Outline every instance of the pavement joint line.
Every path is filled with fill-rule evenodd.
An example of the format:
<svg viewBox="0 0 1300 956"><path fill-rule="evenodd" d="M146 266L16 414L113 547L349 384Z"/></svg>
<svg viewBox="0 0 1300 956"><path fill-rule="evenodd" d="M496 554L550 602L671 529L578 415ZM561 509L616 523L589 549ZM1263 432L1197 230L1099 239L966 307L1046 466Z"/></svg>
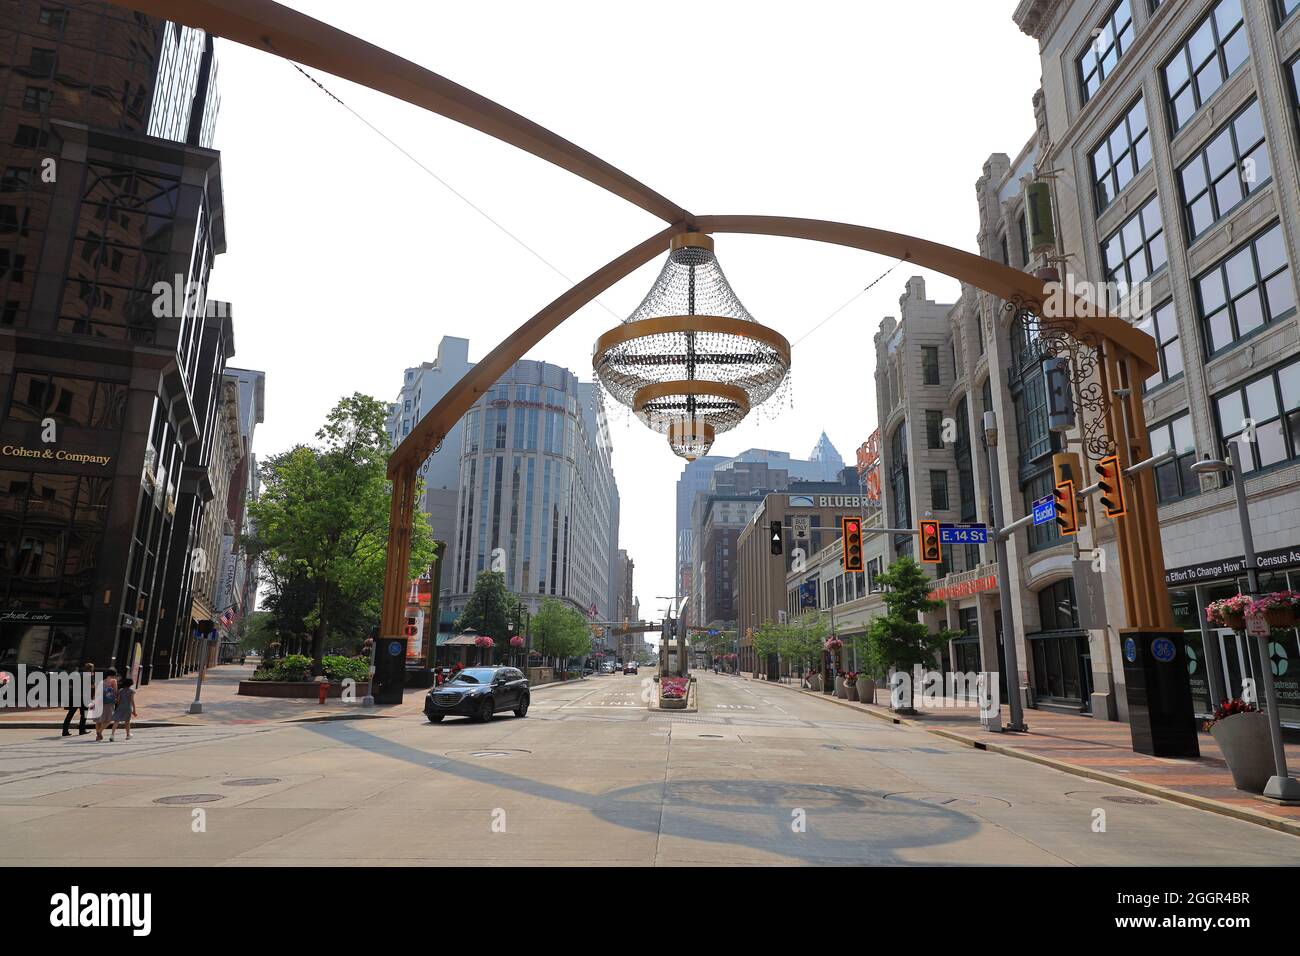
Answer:
<svg viewBox="0 0 1300 956"><path fill-rule="evenodd" d="M896 717L889 713L855 707L851 703L817 691L808 691L774 682L788 690L839 705L880 720L913 728L972 748L1027 761L1079 777L1109 784L1193 808L1214 813L1300 837L1300 824L1251 809L1239 807L1165 787L1035 754L1017 748L943 729L928 727L919 722Z"/></svg>

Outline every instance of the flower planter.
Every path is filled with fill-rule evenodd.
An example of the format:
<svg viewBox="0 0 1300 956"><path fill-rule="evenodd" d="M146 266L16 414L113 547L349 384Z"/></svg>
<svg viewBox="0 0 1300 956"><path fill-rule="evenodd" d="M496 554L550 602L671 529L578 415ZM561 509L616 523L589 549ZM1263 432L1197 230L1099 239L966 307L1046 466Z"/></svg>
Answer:
<svg viewBox="0 0 1300 956"><path fill-rule="evenodd" d="M813 674L808 677L809 689L819 692L822 690L821 677L819 674Z"/></svg>
<svg viewBox="0 0 1300 956"><path fill-rule="evenodd" d="M1274 607L1265 611L1265 617L1270 628L1279 630L1294 627L1296 620L1295 611L1290 607Z"/></svg>
<svg viewBox="0 0 1300 956"><path fill-rule="evenodd" d="M1244 630L1246 625L1244 614L1240 614L1228 612L1224 612L1221 616L1224 627L1239 631Z"/></svg>
<svg viewBox="0 0 1300 956"><path fill-rule="evenodd" d="M1265 786L1275 770L1268 716L1260 712L1238 713L1215 721L1211 727L1210 732L1228 764L1236 789L1262 795Z"/></svg>
<svg viewBox="0 0 1300 956"><path fill-rule="evenodd" d="M843 699L845 696L845 686L843 678L837 676L834 680L834 689L833 693L834 697Z"/></svg>
<svg viewBox="0 0 1300 956"><path fill-rule="evenodd" d="M859 700L864 703L875 703L875 685L873 680L863 678L859 677L857 687Z"/></svg>
<svg viewBox="0 0 1300 956"><path fill-rule="evenodd" d="M856 683L854 684L845 684L845 699L852 701L858 701L858 688Z"/></svg>
<svg viewBox="0 0 1300 956"><path fill-rule="evenodd" d="M258 681L240 681L237 690L237 695L287 699L292 698L317 699L322 681ZM327 698L336 699L341 698L343 691L343 684L339 681L327 682ZM354 694L357 699L363 698L369 693L370 681L356 681L353 686Z"/></svg>

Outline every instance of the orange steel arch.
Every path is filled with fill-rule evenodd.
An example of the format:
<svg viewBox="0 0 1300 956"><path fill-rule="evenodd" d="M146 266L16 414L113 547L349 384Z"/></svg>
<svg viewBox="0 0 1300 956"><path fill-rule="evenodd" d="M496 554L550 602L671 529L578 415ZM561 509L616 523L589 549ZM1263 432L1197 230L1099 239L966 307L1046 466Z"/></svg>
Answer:
<svg viewBox="0 0 1300 956"><path fill-rule="evenodd" d="M118 0L120 5L156 17L168 19L334 74L460 122L551 162L639 206L670 225L585 278L532 317L481 361L425 416L389 459L393 490L381 634L392 637L401 633L417 469L466 410L518 359L579 308L667 248L670 236L689 229L712 233L748 233L827 242L900 258L951 276L998 297L1041 307L1049 292L1042 279L973 254L911 236L848 224L796 218L753 216L694 216L607 162L520 115L429 70L331 26L269 0ZM1151 455L1141 400L1141 384L1156 367L1155 341L1122 320L1108 316L1090 318L1082 308L1071 323L1095 334L1102 344L1100 370L1103 389L1126 388L1127 397L1109 403L1107 428L1117 442L1121 467ZM1128 517L1116 523L1128 623L1132 629L1174 628L1157 525L1154 481L1149 469L1132 478L1133 507Z"/></svg>

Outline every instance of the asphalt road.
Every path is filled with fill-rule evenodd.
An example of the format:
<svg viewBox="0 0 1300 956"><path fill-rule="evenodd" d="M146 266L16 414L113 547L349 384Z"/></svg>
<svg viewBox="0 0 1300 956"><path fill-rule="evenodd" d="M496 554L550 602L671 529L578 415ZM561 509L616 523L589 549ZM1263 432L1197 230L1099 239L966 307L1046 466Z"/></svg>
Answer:
<svg viewBox="0 0 1300 956"><path fill-rule="evenodd" d="M783 864L1130 865L1297 864L1300 840L1265 828L1142 796L1014 759L962 747L916 730L871 719L817 698L733 677L699 674L699 714L675 715L646 709L653 670L638 674L603 676L535 691L528 717L499 716L487 725L451 717L436 725L411 717L290 724L150 729L111 744L39 730L0 730L0 862L8 864L356 864L502 863L600 865Z"/></svg>

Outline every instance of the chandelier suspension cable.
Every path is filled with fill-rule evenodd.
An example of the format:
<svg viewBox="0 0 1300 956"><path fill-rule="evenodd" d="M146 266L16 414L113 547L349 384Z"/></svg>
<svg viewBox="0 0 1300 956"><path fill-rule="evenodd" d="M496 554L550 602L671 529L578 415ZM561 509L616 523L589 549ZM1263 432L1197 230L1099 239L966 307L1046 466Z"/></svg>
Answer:
<svg viewBox="0 0 1300 956"><path fill-rule="evenodd" d="M910 259L910 256L904 256L896 261L884 272L855 294L808 331L790 344L792 348L807 338L863 295L894 271L897 266Z"/></svg>

